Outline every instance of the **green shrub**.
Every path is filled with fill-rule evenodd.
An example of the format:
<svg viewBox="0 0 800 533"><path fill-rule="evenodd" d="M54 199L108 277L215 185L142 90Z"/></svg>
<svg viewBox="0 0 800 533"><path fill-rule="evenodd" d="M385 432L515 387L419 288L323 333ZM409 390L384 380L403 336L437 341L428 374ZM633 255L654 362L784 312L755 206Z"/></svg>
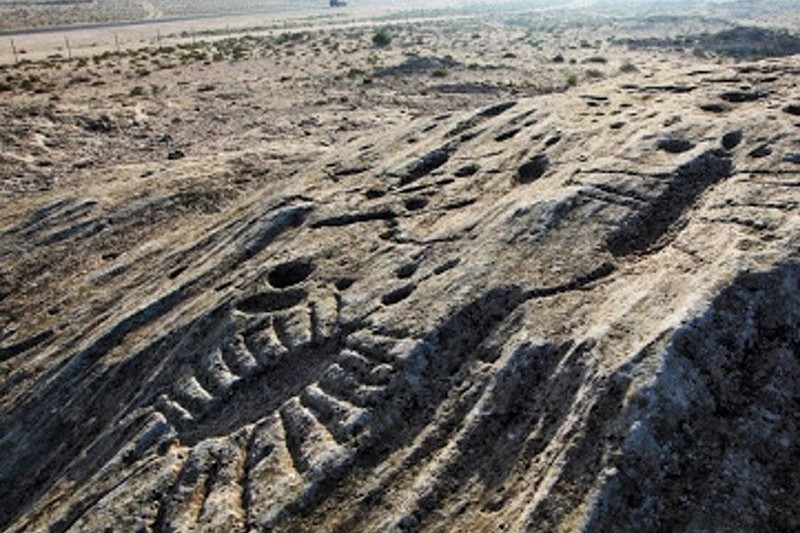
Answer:
<svg viewBox="0 0 800 533"><path fill-rule="evenodd" d="M134 97L136 97L144 95L145 91L143 87L141 86L136 86L131 89L129 96Z"/></svg>
<svg viewBox="0 0 800 533"><path fill-rule="evenodd" d="M376 31L372 38L372 42L375 47L382 48L388 47L392 41L392 37L385 28L380 30Z"/></svg>
<svg viewBox="0 0 800 533"><path fill-rule="evenodd" d="M351 68L347 73L347 77L351 79L353 79L364 76L366 72L360 69L356 68Z"/></svg>
<svg viewBox="0 0 800 533"><path fill-rule="evenodd" d="M578 82L578 78L576 74L572 73L574 74L569 74L566 79L566 83L568 87L572 87L576 86Z"/></svg>

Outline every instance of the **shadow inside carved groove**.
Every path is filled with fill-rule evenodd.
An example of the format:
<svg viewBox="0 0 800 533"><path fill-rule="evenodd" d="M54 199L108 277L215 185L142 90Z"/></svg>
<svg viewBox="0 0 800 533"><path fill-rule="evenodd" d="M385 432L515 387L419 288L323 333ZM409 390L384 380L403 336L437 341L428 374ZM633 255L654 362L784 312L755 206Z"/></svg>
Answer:
<svg viewBox="0 0 800 533"><path fill-rule="evenodd" d="M11 358L21 354L48 341L53 338L55 334L52 330L48 330L39 334L11 345L4 346L0 346L0 362Z"/></svg>
<svg viewBox="0 0 800 533"><path fill-rule="evenodd" d="M239 311L252 314L259 313L266 313L291 308L299 304L307 298L308 294L306 290L297 288L281 291L275 291L263 292L250 296L239 301L236 306Z"/></svg>
<svg viewBox="0 0 800 533"><path fill-rule="evenodd" d="M674 173L667 187L643 209L636 211L623 222L607 239L608 250L616 256L622 256L646 250L655 245L672 230L683 214L695 204L704 191L728 177L732 173L733 165L728 154L720 150L711 150L678 168Z"/></svg>
<svg viewBox="0 0 800 533"><path fill-rule="evenodd" d="M278 289L286 288L295 285L304 281L312 274L315 268L312 262L305 261L294 261L276 266L269 274L268 277L269 284Z"/></svg>
<svg viewBox="0 0 800 533"><path fill-rule="evenodd" d="M393 305L402 301L409 297L413 293L417 286L413 284L409 284L393 291L383 296L381 301L384 305L388 306Z"/></svg>
<svg viewBox="0 0 800 533"><path fill-rule="evenodd" d="M542 154L536 156L519 168L516 179L518 183L525 184L531 183L542 177L548 169L550 165L550 161L548 156Z"/></svg>

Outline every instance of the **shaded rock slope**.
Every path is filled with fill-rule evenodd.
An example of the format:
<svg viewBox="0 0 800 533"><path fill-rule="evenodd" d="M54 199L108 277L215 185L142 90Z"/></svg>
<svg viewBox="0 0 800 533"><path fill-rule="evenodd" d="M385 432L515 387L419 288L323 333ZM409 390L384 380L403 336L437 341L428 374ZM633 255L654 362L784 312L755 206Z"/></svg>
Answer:
<svg viewBox="0 0 800 533"><path fill-rule="evenodd" d="M54 194L34 210L9 221L1 233L3 330L0 342L0 526L10 531L441 531L795 530L800 528L800 389L800 131L796 65L776 60L709 71L675 73L674 79L620 78L557 95L490 105L483 109L427 119L342 146L334 156L294 169L246 199L168 191L136 199L135 184ZM185 159L175 171L188 175L212 161Z"/></svg>

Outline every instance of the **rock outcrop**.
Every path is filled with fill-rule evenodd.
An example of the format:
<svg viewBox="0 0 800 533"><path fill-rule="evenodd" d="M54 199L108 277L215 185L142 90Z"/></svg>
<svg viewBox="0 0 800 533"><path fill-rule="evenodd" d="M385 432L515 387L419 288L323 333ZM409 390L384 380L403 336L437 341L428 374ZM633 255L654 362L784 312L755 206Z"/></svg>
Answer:
<svg viewBox="0 0 800 533"><path fill-rule="evenodd" d="M21 282L0 296L0 307L10 318L0 340L0 526L11 531L143 531L319 531L794 530L799 527L800 395L800 168L788 159L799 133L790 105L798 99L790 62L774 61L707 75L734 79L674 92L668 79L662 87L608 81L592 86L593 98L574 94L544 96L410 123L401 130L344 145L337 155L297 170L251 197L216 209L213 197L164 196L163 205L114 202L122 196L54 198L0 233L0 256ZM773 77L758 100L723 97L764 73ZM122 255L106 255L123 234L140 235ZM199 206L208 206L202 218L169 218ZM666 138L684 140L680 150L661 149ZM140 234L143 216L162 230ZM188 157L174 164L191 173L197 162Z"/></svg>

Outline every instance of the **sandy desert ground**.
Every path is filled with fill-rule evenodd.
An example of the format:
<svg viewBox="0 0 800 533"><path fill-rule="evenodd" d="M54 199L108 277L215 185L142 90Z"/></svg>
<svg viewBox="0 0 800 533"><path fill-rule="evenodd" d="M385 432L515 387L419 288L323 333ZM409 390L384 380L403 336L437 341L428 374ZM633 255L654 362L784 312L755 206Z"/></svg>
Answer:
<svg viewBox="0 0 800 533"><path fill-rule="evenodd" d="M675 8L573 7L568 9L456 7L431 11L409 6L235 16L70 30L14 36L24 55L4 52L0 86L0 529L15 531L538 531L793 530L800 528L800 409L800 19L791 1L741 2ZM105 13L104 23L128 17ZM67 35L74 49L59 48Z"/></svg>

